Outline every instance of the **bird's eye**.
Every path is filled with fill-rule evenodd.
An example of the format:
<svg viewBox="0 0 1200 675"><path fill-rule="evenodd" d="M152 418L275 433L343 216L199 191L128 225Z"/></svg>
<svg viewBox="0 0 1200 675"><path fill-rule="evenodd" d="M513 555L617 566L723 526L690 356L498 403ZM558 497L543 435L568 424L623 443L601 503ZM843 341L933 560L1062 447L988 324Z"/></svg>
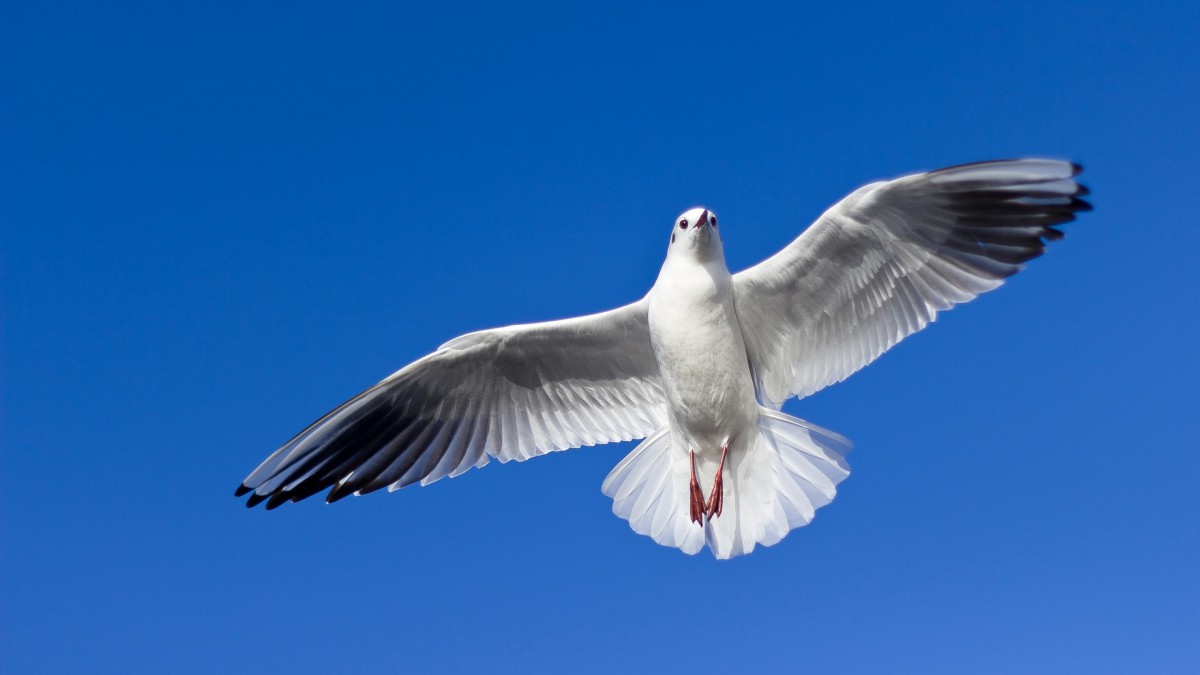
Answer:
<svg viewBox="0 0 1200 675"><path fill-rule="evenodd" d="M688 225L688 221L686 219L682 219L679 223L680 230L681 229L686 229Z"/></svg>
<svg viewBox="0 0 1200 675"><path fill-rule="evenodd" d="M717 226L717 220L715 216L714 216L710 218L710 222L713 227L716 228Z"/></svg>

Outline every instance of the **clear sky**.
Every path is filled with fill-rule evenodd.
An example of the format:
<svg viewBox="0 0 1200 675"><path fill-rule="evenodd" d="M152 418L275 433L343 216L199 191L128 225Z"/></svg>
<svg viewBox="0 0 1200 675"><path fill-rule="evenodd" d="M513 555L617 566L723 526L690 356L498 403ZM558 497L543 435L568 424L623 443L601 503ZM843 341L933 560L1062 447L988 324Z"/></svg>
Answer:
<svg viewBox="0 0 1200 675"><path fill-rule="evenodd" d="M0 10L0 275L3 298L0 668L8 672L829 672L1186 672L1200 663L1200 377L1196 199L1200 184L1200 13L1195 2L850 3L704 6L594 3L588 8L370 3L73 2L6 2ZM777 251L833 202L864 182L956 163L1029 154L1082 162L1096 209L1068 227L1066 238L1000 290L950 313L854 377L785 410L853 438L852 472L834 503L778 545L726 563L659 547L613 515L599 484L632 443L585 449L484 469L425 488L252 512L231 495L238 482L280 443L331 407L450 338L473 329L595 312L640 298L654 281L674 215L700 203L719 213L730 267L739 270Z"/></svg>

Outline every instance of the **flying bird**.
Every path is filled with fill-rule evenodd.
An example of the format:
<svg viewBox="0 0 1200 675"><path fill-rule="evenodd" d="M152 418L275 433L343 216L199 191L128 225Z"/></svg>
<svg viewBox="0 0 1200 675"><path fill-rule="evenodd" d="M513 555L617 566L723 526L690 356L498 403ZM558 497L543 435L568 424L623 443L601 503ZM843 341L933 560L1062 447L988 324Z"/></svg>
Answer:
<svg viewBox="0 0 1200 675"><path fill-rule="evenodd" d="M779 411L786 399L806 397L851 375L946 310L995 288L1063 236L1058 227L1089 207L1077 164L1051 159L1018 159L967 164L865 185L838 202L782 251L737 275L727 270L717 215L703 206L687 210L671 224L665 260L649 294L632 304L595 315L479 331L455 338L326 414L274 452L236 488L250 508L264 502L268 510L328 490L327 501L456 476L490 461L521 461L553 451L644 438L608 475L601 488L634 531L692 555L705 546L721 560L777 543L834 498L837 485L850 474L845 457L852 444L840 435Z"/></svg>

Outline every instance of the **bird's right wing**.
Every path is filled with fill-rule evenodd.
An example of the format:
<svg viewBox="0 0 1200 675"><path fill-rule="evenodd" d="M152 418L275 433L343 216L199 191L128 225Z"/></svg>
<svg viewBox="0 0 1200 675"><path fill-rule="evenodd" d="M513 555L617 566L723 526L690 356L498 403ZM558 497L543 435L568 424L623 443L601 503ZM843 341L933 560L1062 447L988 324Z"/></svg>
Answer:
<svg viewBox="0 0 1200 675"><path fill-rule="evenodd" d="M248 507L266 500L268 508L299 500L331 487L328 502L353 493L362 494L388 486L394 489L418 482L425 484L486 464L493 457L501 461L522 460L552 451L645 437L665 423L665 401L648 331L645 300L609 312L565 320L485 330L458 337L325 415L266 459L238 488L237 496L249 493Z"/></svg>
<svg viewBox="0 0 1200 675"><path fill-rule="evenodd" d="M866 185L833 206L791 244L771 258L734 276L735 303L762 401L777 408L790 396L804 397L851 375L908 335L922 329L940 312L994 288L1044 251L1045 243L1063 236L1054 226L1073 220L1077 211L1091 208L1081 197L1087 191L1073 179L1080 169L1067 161L1024 159L968 164Z"/></svg>

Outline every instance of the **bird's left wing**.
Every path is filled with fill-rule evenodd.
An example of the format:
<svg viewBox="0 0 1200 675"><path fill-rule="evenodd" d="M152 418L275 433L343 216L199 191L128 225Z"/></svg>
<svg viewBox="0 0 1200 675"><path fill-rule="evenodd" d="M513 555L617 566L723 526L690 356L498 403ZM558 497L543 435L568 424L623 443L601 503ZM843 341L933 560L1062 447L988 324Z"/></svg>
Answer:
<svg viewBox="0 0 1200 675"><path fill-rule="evenodd" d="M493 457L501 461L520 460L558 450L645 437L665 423L665 405L658 369L650 343L644 300L614 310L578 318L480 331L456 338L333 410L281 447L250 474L237 490L237 497L250 493L248 507L266 501L268 508L307 497L332 486L327 502L388 487L395 489L414 483L426 484L485 464Z"/></svg>
<svg viewBox="0 0 1200 675"><path fill-rule="evenodd" d="M778 407L790 396L804 397L851 375L908 335L922 329L940 312L995 288L1044 251L1045 243L1063 236L1054 226L1073 220L1077 211L1091 208L1081 197L1087 191L1073 179L1081 169L1067 161L1025 158L963 165L864 186L831 208L790 245L771 258L734 276L735 303L762 402Z"/></svg>

